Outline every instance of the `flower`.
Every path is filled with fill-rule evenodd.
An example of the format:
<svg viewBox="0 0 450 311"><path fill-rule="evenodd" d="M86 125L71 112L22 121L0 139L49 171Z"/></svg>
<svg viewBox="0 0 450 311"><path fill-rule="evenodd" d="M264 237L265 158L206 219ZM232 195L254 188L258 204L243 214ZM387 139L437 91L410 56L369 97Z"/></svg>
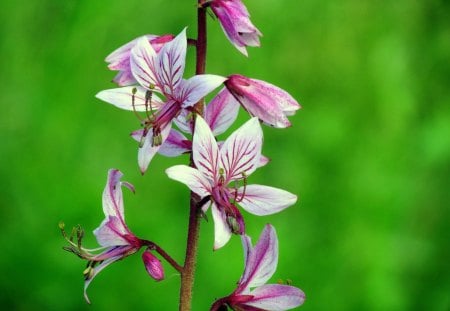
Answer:
<svg viewBox="0 0 450 311"><path fill-rule="evenodd" d="M269 215L280 211L295 203L297 199L295 195L281 189L260 185L247 185L247 177L261 165L261 150L263 137L261 128L257 118L252 118L230 135L220 147L216 141L212 132L205 120L198 115L195 122L195 129L193 137L192 156L196 168L183 165L177 165L165 170L169 177L185 184L194 192L207 202L211 201L211 207L214 224L215 236L214 249L218 249L227 243L233 233L242 235L245 231L245 226L241 213L236 206L237 202L247 211L256 215ZM227 186L234 181L234 188ZM238 182L243 182L242 186L237 188ZM204 211L210 206L206 205L202 207Z"/></svg>
<svg viewBox="0 0 450 311"><path fill-rule="evenodd" d="M263 35L251 22L249 12L241 1L242 0L212 0L209 4L212 10L219 20L222 28L225 34L232 44L242 53L248 57L246 46L260 47L259 37Z"/></svg>
<svg viewBox="0 0 450 311"><path fill-rule="evenodd" d="M176 118L183 110L190 110L201 99L225 81L224 77L207 74L194 76L187 80L182 78L184 71L187 45L186 28L180 34L171 41L165 44L158 54L146 38L139 38L135 45L131 50L130 64L133 75L140 87L105 90L98 93L96 97L123 109L137 111L136 107L143 108L147 115L143 123L144 129L141 136L138 154L138 161L142 174L146 171L151 160L168 137L171 129L172 120ZM164 96L166 100L162 101L153 92L158 92Z"/></svg>
<svg viewBox="0 0 450 311"><path fill-rule="evenodd" d="M94 230L94 234L101 247L96 249L87 249L81 246L82 239L84 235L84 231L79 227L77 229L77 243L73 243L73 236L69 237L65 233L63 223L60 227L70 246L65 248L66 250L74 253L81 258L88 260L87 268L83 272L85 277L84 294L86 301L90 303L87 293L87 289L95 276L112 263L134 254L143 246L148 246L143 257L144 264L150 276L157 280L161 280L164 275L161 264L156 258L150 258L149 252L152 248L152 242L140 239L131 232L125 222L124 213L123 199L121 186L125 186L134 192L134 188L130 183L121 181L122 173L116 169L111 169L108 173L107 182L103 194L103 210L105 214L105 218L98 228ZM93 252L101 250L100 254Z"/></svg>
<svg viewBox="0 0 450 311"><path fill-rule="evenodd" d="M137 83L132 74L130 66L130 56L132 48L136 45L140 38L136 38L130 42L120 47L111 53L106 57L105 61L109 63L108 65L108 69L120 71L112 81L116 83L120 86L126 86L131 85ZM147 35L143 36L151 45L156 53L160 50L164 44L172 40L174 36L170 34L160 36L154 35Z"/></svg>
<svg viewBox="0 0 450 311"><path fill-rule="evenodd" d="M265 227L256 245L252 248L251 239L246 235L242 236L244 252L245 266L243 274L238 282L236 290L229 296L219 299L212 305L210 311L226 310L227 305L233 310L246 311L282 311L295 308L303 304L305 297L304 293L299 289L293 286L277 284L265 284L272 276L276 269L278 261L278 241L275 230L269 223Z"/></svg>
<svg viewBox="0 0 450 311"><path fill-rule="evenodd" d="M291 125L287 117L294 114L296 110L301 108L295 99L287 92L275 86L264 81L253 79L240 75L235 74L230 76L225 83L226 88L251 116L257 117L266 124L278 128L285 128Z"/></svg>
<svg viewBox="0 0 450 311"><path fill-rule="evenodd" d="M225 92L223 90L218 93L204 109L204 114L205 120L215 136L220 135L228 129L236 119L239 111L239 104L229 92ZM185 153L191 152L192 146L192 142L182 133L172 127L168 137L162 145L158 152L163 155L169 157L175 157ZM188 134L192 134L192 117L193 115L186 110L183 110L178 117L174 120L181 131ZM144 130L142 129L132 132L131 136L137 141L141 139ZM267 158L262 158L262 165L268 162Z"/></svg>

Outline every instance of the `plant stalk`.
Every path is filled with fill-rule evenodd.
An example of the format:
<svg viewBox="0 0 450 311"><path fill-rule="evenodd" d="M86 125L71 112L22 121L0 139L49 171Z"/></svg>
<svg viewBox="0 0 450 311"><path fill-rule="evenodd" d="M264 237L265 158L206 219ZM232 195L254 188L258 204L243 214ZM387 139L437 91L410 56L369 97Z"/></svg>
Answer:
<svg viewBox="0 0 450 311"><path fill-rule="evenodd" d="M180 302L179 307L179 311L191 311L196 264L201 214L201 206L199 206L200 199L195 193L191 192L190 195L190 210L187 241L186 246L186 253L184 265L182 269L181 276ZM204 74L206 66L207 29L206 26L206 8L202 7L204 0L198 0L197 17L197 29L196 52L196 74ZM203 99L194 106L194 111L200 114L203 114L204 101ZM190 166L195 167L191 153Z"/></svg>

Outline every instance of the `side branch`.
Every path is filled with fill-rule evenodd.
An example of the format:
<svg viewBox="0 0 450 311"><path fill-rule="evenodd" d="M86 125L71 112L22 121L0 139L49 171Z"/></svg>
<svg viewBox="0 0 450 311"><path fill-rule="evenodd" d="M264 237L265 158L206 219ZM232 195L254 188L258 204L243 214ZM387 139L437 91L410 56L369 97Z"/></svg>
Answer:
<svg viewBox="0 0 450 311"><path fill-rule="evenodd" d="M153 242L145 240L142 240L144 244L144 245L148 246L151 250L154 250L162 257L176 270L180 273L184 272L183 271L183 267L177 263L175 259L174 259L167 253L158 245Z"/></svg>

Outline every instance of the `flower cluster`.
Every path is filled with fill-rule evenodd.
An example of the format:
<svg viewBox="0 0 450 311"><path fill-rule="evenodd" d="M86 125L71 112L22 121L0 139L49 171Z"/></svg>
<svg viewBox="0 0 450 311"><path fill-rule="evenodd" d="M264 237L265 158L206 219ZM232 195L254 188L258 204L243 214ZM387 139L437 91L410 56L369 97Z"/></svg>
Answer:
<svg viewBox="0 0 450 311"><path fill-rule="evenodd" d="M250 176L256 169L268 164L269 159L262 154L263 134L261 123L276 128L285 128L291 126L288 116L293 115L301 106L287 91L267 82L236 74L227 77L201 72L189 78L183 78L188 45L194 45L204 64L206 53L202 46L207 43L200 31L197 39L188 39L186 27L177 35L145 35L135 39L112 52L106 59L109 69L119 71L113 80L119 87L99 92L96 97L121 109L132 111L139 121L141 127L131 133L131 137L138 142L138 165L142 174L147 171L153 157L157 154L170 157L190 154L190 165L176 165L166 169L167 177L184 184L191 190L191 215L204 218L210 209L214 223L214 250L224 247L234 234L242 239L245 263L244 272L233 293L214 302L210 311L224 310L230 308L236 311L287 310L301 305L305 297L301 290L293 286L277 284L265 285L275 272L278 261L278 240L274 228L267 224L254 248L246 229L246 221L240 209L258 216L271 215L296 204L297 196L287 191L269 186L248 183ZM122 192L122 185L134 191L134 186L121 180L122 172L113 168L109 173L103 196L103 208L106 218L93 233L101 247L93 250L82 247L83 231L79 228L74 230L70 236L61 228L69 244L65 249L88 261L85 275L85 296L87 300L86 289L97 274L112 263L136 253L143 247L142 259L149 275L157 281L164 279L164 272L161 261L155 256L156 252L184 277L191 272L189 265L194 259L188 259L193 241L188 231L186 264L180 265L154 242L139 238L131 232L125 222ZM251 23L249 12L240 0L200 0L198 10L204 13L209 9L216 16L228 39L241 52L247 56L247 46L259 46L262 33ZM218 141L217 136L226 132L237 118L241 106L251 117L223 141ZM222 86L206 106L204 98ZM190 217L190 231L195 224Z"/></svg>

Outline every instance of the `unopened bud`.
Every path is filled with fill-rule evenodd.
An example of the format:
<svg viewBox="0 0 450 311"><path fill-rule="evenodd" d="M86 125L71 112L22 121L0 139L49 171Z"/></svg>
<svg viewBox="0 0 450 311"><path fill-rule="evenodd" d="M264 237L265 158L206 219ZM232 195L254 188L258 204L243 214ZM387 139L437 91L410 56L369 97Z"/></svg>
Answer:
<svg viewBox="0 0 450 311"><path fill-rule="evenodd" d="M157 281L160 281L164 279L164 271L160 260L155 256L148 250L145 250L143 254L142 253L142 258L146 269L148 273L151 277Z"/></svg>

